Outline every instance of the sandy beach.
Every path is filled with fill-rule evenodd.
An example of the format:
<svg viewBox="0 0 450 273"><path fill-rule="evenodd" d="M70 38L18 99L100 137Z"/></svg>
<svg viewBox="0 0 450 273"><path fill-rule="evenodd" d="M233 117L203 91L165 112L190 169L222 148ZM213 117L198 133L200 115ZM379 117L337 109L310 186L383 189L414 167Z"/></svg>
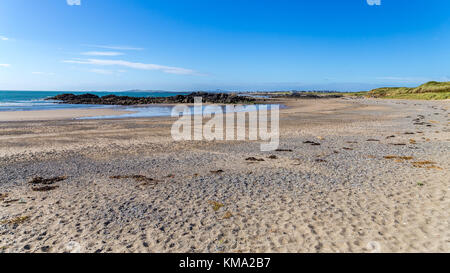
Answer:
<svg viewBox="0 0 450 273"><path fill-rule="evenodd" d="M450 201L449 197L450 133L449 101L418 101L351 98L334 99L286 100L281 102L289 107L280 110L280 147L286 151L260 152L258 141L172 141L170 130L174 119L169 117L107 120L74 120L75 116L110 115L112 110L63 110L28 112L0 112L0 252L276 252L450 252ZM51 181L32 180L37 177L57 178ZM248 161L249 156L261 161Z"/></svg>
<svg viewBox="0 0 450 273"><path fill-rule="evenodd" d="M29 121L50 120L73 119L87 117L96 117L101 116L120 115L130 113L130 111L117 110L111 109L62 109L58 110L49 110L27 111L13 111L15 112L8 111L0 112L0 122L13 121Z"/></svg>

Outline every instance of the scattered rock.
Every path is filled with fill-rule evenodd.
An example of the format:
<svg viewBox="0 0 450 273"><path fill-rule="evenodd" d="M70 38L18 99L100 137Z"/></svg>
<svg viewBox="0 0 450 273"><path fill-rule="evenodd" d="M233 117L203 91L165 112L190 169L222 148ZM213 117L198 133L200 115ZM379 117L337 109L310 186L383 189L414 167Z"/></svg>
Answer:
<svg viewBox="0 0 450 273"><path fill-rule="evenodd" d="M48 252L50 249L50 247L48 246L43 246L45 247L41 247L41 251L44 252Z"/></svg>

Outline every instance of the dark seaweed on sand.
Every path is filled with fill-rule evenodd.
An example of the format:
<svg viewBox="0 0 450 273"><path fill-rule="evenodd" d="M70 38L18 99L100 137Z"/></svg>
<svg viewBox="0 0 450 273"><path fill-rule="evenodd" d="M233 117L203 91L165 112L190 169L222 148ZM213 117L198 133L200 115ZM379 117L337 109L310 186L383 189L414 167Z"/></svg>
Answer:
<svg viewBox="0 0 450 273"><path fill-rule="evenodd" d="M247 160L246 161L260 162L265 161L265 160L261 158L249 157L245 159Z"/></svg>
<svg viewBox="0 0 450 273"><path fill-rule="evenodd" d="M54 190L60 187L58 186L44 186L42 187L33 187L32 190L38 192L46 192Z"/></svg>
<svg viewBox="0 0 450 273"><path fill-rule="evenodd" d="M67 177L65 176L58 176L60 177L56 177L45 179L42 177L36 177L32 179L29 183L35 185L41 184L42 185L50 185L67 179Z"/></svg>

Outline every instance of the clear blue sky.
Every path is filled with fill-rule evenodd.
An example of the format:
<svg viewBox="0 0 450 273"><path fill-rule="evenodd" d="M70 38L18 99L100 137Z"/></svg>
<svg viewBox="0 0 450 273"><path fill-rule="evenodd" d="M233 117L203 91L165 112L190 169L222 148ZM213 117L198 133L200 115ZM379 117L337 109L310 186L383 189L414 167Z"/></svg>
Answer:
<svg viewBox="0 0 450 273"><path fill-rule="evenodd" d="M205 0L172 1L168 0L83 0L77 5L78 0L0 0L0 90L125 90L129 89L196 90L235 89L252 90L327 89L346 90L362 90L380 86L412 86L429 80L450 81L450 0L381 0L381 5L369 6L366 0L299 0L295 1Z"/></svg>

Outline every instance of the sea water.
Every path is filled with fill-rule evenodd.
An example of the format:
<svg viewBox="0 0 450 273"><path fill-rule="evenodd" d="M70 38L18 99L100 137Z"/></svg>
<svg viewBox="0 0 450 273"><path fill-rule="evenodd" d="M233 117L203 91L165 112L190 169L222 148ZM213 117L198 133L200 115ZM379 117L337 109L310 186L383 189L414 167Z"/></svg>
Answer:
<svg viewBox="0 0 450 273"><path fill-rule="evenodd" d="M85 105L65 104L61 104L56 101L50 101L45 99L61 94L68 93L78 94L76 95L88 93L100 96L104 96L113 94L119 96L142 97L164 97L190 94L186 92L141 92L137 91L117 92L74 92L42 91L0 91L0 111L28 111L45 110L68 109L79 108L83 109L90 108L116 108L115 106L105 105Z"/></svg>
<svg viewBox="0 0 450 273"><path fill-rule="evenodd" d="M155 91L149 92L134 91L118 92L95 92L45 91L0 91L0 112L5 111L32 111L47 110L70 109L113 109L125 111L129 111L130 113L114 115L104 116L85 117L79 119L104 119L127 118L156 117L171 116L173 105L166 105L126 106L104 105L72 104L62 104L57 101L47 100L46 99L60 94L69 93L78 95L88 93L100 96L104 96L113 94L119 96L142 97L166 97L180 95L186 95L191 92L169 92L163 91L159 92ZM244 106L238 111L250 111L255 109L255 107ZM257 110L261 105L256 105ZM267 107L270 109L270 105Z"/></svg>

